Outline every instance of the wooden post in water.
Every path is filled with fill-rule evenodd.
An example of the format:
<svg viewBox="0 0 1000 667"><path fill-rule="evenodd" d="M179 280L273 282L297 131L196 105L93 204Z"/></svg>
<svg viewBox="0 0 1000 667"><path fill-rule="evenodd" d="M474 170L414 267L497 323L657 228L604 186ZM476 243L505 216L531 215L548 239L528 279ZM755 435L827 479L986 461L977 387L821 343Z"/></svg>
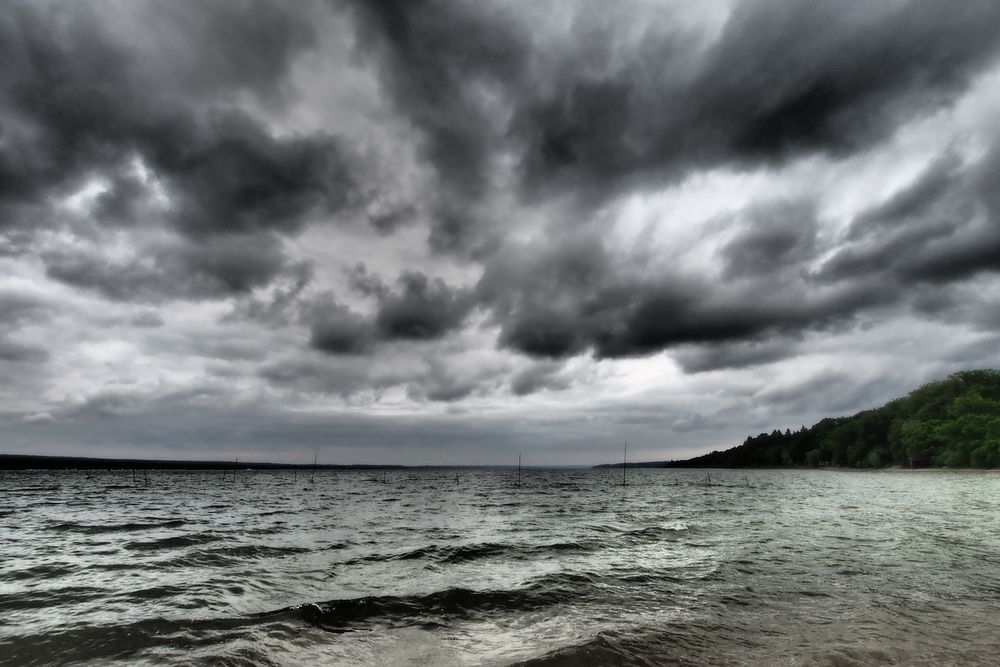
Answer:
<svg viewBox="0 0 1000 667"><path fill-rule="evenodd" d="M521 454L519 451L518 464L518 476L517 485L521 487Z"/></svg>
<svg viewBox="0 0 1000 667"><path fill-rule="evenodd" d="M622 484L624 488L626 485L627 456L627 441L624 446L623 465L623 480Z"/></svg>
<svg viewBox="0 0 1000 667"><path fill-rule="evenodd" d="M234 461L233 476L233 482L235 483L237 478L238 464L238 456L237 456Z"/></svg>
<svg viewBox="0 0 1000 667"><path fill-rule="evenodd" d="M318 459L318 454L316 454L314 458L314 463L310 483L313 483L315 478L316 470L316 466Z"/></svg>
<svg viewBox="0 0 1000 667"><path fill-rule="evenodd" d="M133 484L137 483L136 482L136 473L134 465L133 464L132 470L132 474Z"/></svg>

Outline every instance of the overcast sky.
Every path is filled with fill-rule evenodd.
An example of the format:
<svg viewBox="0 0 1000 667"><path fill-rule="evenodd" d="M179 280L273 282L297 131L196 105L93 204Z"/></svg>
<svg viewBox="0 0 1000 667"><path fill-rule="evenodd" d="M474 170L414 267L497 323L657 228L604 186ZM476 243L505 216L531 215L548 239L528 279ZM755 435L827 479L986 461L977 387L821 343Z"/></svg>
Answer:
<svg viewBox="0 0 1000 667"><path fill-rule="evenodd" d="M870 408L959 369L1000 366L1000 3L846 0L671 2L398 1L5 1L0 33L0 453L245 459L328 463L505 464L585 464L617 460L625 440L634 459L680 458L738 444L749 435Z"/></svg>

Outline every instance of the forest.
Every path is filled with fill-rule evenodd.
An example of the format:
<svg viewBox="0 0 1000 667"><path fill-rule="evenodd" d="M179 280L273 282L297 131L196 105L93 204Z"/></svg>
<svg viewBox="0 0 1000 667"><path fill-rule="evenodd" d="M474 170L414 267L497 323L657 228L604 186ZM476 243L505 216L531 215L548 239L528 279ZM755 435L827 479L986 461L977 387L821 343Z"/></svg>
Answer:
<svg viewBox="0 0 1000 667"><path fill-rule="evenodd" d="M964 467L983 468L1000 467L1000 370L971 370L956 373L943 380L928 384L881 407L864 411L849 417L827 418L808 428L771 432L748 437L742 445L687 460L666 462L664 467L781 467L785 466L877 468L892 466L915 467Z"/></svg>

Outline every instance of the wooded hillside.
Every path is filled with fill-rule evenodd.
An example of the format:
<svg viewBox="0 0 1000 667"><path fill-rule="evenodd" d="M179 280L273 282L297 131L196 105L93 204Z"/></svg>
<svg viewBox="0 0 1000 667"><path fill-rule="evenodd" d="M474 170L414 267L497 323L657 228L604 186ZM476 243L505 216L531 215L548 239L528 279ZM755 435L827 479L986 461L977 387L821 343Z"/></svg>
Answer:
<svg viewBox="0 0 1000 667"><path fill-rule="evenodd" d="M971 370L954 374L943 380L922 386L905 397L894 400L881 407L861 412L851 417L827 418L810 427L795 432L778 430L750 437L740 446L687 460L667 463L668 467L698 467L833 466L878 468L893 465L908 466L911 461L919 466L977 467L1000 467L1000 370Z"/></svg>

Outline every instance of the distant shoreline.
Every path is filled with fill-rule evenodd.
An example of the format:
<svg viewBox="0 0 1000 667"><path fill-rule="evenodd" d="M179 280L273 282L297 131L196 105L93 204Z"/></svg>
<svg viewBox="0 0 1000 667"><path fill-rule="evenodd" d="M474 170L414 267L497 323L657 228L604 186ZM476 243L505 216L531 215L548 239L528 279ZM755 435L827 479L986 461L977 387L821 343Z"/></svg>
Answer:
<svg viewBox="0 0 1000 667"><path fill-rule="evenodd" d="M252 461L204 461L153 459L137 459L0 454L0 470L80 470L84 471L115 470L168 470L211 471L254 470L262 471L279 470L349 470L517 470L517 465L413 465L391 464L298 464ZM786 466L744 467L740 468L675 466L667 462L637 462L627 464L629 469L684 470L820 470L834 472L866 472L921 473L968 472L983 473L1000 472L1000 468L957 468L937 467L917 468L893 467L873 468ZM560 469L621 470L622 463L610 464L567 466L523 466L524 470Z"/></svg>
<svg viewBox="0 0 1000 667"><path fill-rule="evenodd" d="M391 464L321 464L306 463L300 464L251 461L206 461L118 458L79 457L8 454L0 454L0 470L197 470L214 471L229 470L330 470L408 470L517 469L517 465L413 465ZM522 466L526 470L549 469L586 469L591 466L552 466Z"/></svg>
<svg viewBox="0 0 1000 667"><path fill-rule="evenodd" d="M328 469L394 469L408 467L396 465L358 464L354 465L312 464L293 464L251 461L201 461L154 459L114 458L55 456L23 455L9 455L0 455L0 470L25 470L30 469L53 470L69 470L73 469L94 470L128 470L132 469L159 470L222 470L245 469L263 470Z"/></svg>

